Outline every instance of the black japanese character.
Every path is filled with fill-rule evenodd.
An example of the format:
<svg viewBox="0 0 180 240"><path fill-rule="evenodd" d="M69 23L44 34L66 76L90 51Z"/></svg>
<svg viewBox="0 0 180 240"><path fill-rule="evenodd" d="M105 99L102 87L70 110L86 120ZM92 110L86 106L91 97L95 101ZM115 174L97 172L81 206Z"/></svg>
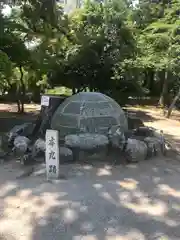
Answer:
<svg viewBox="0 0 180 240"><path fill-rule="evenodd" d="M56 173L56 166L54 164L53 169L53 173Z"/></svg>
<svg viewBox="0 0 180 240"><path fill-rule="evenodd" d="M49 146L53 147L55 144L55 139L56 138L52 137L51 138L49 141Z"/></svg>
<svg viewBox="0 0 180 240"><path fill-rule="evenodd" d="M54 165L50 165L49 168L49 173L53 173L56 174L56 166Z"/></svg>
<svg viewBox="0 0 180 240"><path fill-rule="evenodd" d="M54 151L50 151L49 155L49 159L51 159L55 160L56 159L55 156L55 152Z"/></svg>

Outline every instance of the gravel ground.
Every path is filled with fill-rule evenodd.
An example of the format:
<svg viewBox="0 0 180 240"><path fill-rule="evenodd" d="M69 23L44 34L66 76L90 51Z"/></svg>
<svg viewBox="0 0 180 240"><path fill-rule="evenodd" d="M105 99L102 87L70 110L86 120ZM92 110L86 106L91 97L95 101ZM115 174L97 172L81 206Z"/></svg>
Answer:
<svg viewBox="0 0 180 240"><path fill-rule="evenodd" d="M177 161L166 158L167 159L155 159L135 165L121 166L113 167L109 165L96 164L95 166L89 165L70 165L61 167L61 171L65 175L67 180L59 180L51 182L47 182L45 176L45 169L44 165L39 165L31 176L24 178L18 178L20 173L18 164L12 163L4 164L0 166L0 239L17 240L80 240L127 240L164 239L176 240L180 239L180 166Z"/></svg>

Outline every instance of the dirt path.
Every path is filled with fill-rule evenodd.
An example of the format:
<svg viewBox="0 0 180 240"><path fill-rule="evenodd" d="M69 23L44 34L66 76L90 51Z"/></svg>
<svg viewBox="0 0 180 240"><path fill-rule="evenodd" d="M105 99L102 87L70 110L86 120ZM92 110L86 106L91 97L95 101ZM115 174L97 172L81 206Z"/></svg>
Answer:
<svg viewBox="0 0 180 240"><path fill-rule="evenodd" d="M37 172L33 176L20 180L16 179L18 170L7 164L0 167L0 232L2 236L0 239L17 240L84 240L140 240L165 239L176 240L180 239L180 166L177 162L173 164L169 159L156 159L135 165L113 167L106 165L93 166L89 165L71 165L61 167L61 171L66 175L67 180L62 180L51 182L47 182L45 178L44 166L40 167L41 171Z"/></svg>
<svg viewBox="0 0 180 240"><path fill-rule="evenodd" d="M154 107L144 107L146 108L138 107L129 107L128 109L136 113L143 121L145 125L156 128L156 129L163 130L167 140L171 143L173 148L180 152L180 112L175 111L171 119L168 119L164 117L161 110Z"/></svg>
<svg viewBox="0 0 180 240"><path fill-rule="evenodd" d="M0 112L6 113L10 112L12 113L16 113L17 111L17 104L14 103L10 104L4 103L6 104L0 103ZM24 107L26 112L34 112L39 110L40 109L40 105L36 104L25 104Z"/></svg>
<svg viewBox="0 0 180 240"><path fill-rule="evenodd" d="M138 165L119 166L113 167L109 165L97 164L93 165L73 165L61 166L61 172L66 176L67 180L60 180L52 182L47 182L45 176L45 165L38 166L32 176L22 179L16 178L20 175L19 164L15 162L0 165L0 240L112 240L180 240L180 163L172 158L159 158L139 163ZM179 122L175 120L166 120L160 116L157 112L153 113L151 109L137 113L144 118L146 124L161 129L177 143L180 136ZM135 108L134 111L141 111Z"/></svg>

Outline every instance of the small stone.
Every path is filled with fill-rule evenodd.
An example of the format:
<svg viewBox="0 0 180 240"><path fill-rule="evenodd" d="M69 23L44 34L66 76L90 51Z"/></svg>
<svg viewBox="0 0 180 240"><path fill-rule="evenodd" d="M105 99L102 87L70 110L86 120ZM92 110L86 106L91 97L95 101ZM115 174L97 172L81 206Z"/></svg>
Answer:
<svg viewBox="0 0 180 240"><path fill-rule="evenodd" d="M72 150L66 147L60 147L59 151L60 153L60 163L66 162L70 162L73 161L73 154Z"/></svg>
<svg viewBox="0 0 180 240"><path fill-rule="evenodd" d="M128 139L127 142L125 150L125 155L129 163L130 162L137 162L145 160L147 155L147 145L142 141L141 141L134 139Z"/></svg>
<svg viewBox="0 0 180 240"><path fill-rule="evenodd" d="M29 144L30 144L30 141L27 137L23 136L17 136L14 140L14 146L13 150L16 154L21 155L25 154L27 152Z"/></svg>
<svg viewBox="0 0 180 240"><path fill-rule="evenodd" d="M66 147L60 147L60 155L63 156L72 156L72 150Z"/></svg>
<svg viewBox="0 0 180 240"><path fill-rule="evenodd" d="M46 144L44 139L38 138L40 139L37 139L32 147L32 156L33 158L36 157L43 155L44 155L44 154L46 150Z"/></svg>
<svg viewBox="0 0 180 240"><path fill-rule="evenodd" d="M154 130L153 135L153 137L157 138L159 141L161 145L161 152L164 156L166 153L166 142L163 131L162 130L158 131L160 130Z"/></svg>
<svg viewBox="0 0 180 240"><path fill-rule="evenodd" d="M160 139L153 137L148 137L144 139L144 142L147 144L148 154L147 153L148 158L161 155L163 154L162 145L161 141L160 140Z"/></svg>

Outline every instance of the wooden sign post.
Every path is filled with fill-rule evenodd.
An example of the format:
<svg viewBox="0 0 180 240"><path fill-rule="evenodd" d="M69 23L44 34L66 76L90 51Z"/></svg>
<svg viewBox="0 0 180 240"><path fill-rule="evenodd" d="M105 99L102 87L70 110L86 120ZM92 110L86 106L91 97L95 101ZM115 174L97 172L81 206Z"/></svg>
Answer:
<svg viewBox="0 0 180 240"><path fill-rule="evenodd" d="M47 130L46 133L46 165L47 179L58 179L59 175L59 135L58 131L54 130Z"/></svg>

